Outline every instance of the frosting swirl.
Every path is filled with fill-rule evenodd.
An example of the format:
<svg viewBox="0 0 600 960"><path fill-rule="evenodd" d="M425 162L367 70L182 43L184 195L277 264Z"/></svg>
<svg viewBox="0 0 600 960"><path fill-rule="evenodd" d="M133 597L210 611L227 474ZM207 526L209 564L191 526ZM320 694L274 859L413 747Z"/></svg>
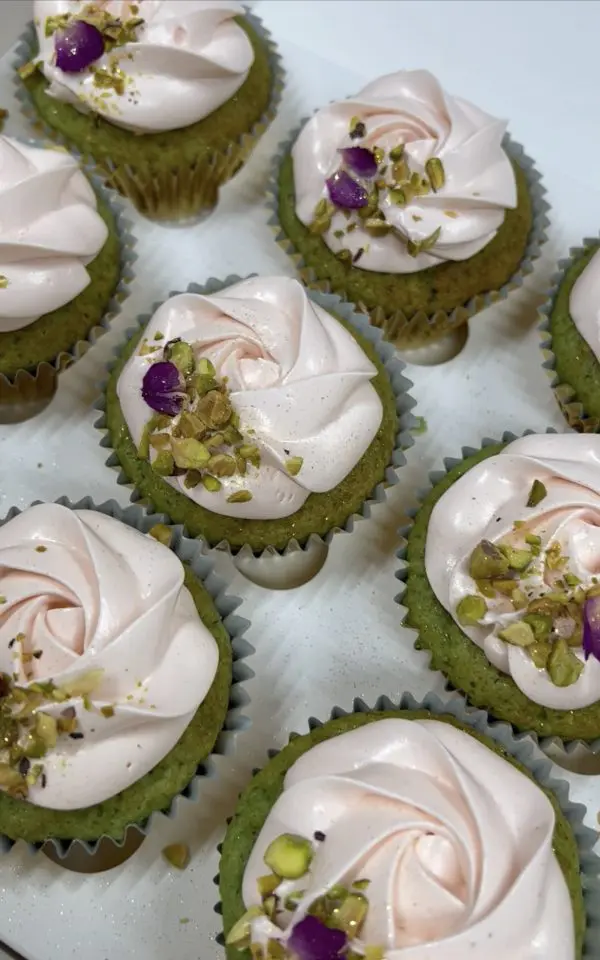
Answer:
<svg viewBox="0 0 600 960"><path fill-rule="evenodd" d="M536 554L521 585L528 601L554 594L556 575L562 576L567 569L582 593L597 584L600 567L600 437L592 435L547 435L530 435L508 444L501 453L474 466L445 492L432 510L427 536L425 561L427 577L438 600L458 623L457 606L464 597L477 593L468 562L476 545L483 540L520 549L535 541ZM460 627L484 652L490 663L509 675L529 700L546 707L565 710L585 707L600 700L600 663L592 656L586 661L581 646L570 647L570 655L577 657L579 677L564 687L553 682L546 669L537 666L526 649L501 639L499 633L524 614L507 603L506 596L487 600L487 611L479 624ZM545 496L534 507L526 507L529 492L537 479L545 487ZM556 566L552 557L568 557L568 567ZM566 617L562 626L566 632L573 627Z"/></svg>
<svg viewBox="0 0 600 960"><path fill-rule="evenodd" d="M385 155L377 177L386 184L379 193L379 207L391 229L383 237L366 229L364 220L356 219L351 232L345 232L349 224L339 209L332 215L330 227L322 235L329 248L336 253L344 249L359 257L356 267L376 272L411 273L448 261L463 261L475 255L491 241L503 222L506 209L517 205L516 181L510 161L501 146L507 123L492 117L465 100L447 95L429 71L401 71L374 80L354 97L322 108L306 123L292 150L297 216L306 226L313 222L318 202L328 197L325 181L340 168L340 150L358 145L373 151L377 146ZM427 161L435 158L443 164L444 182L437 190L411 196L401 205L393 200L397 193L391 189L393 167L388 154L402 146L411 172L425 178ZM439 232L435 245L413 256L409 252L408 242L419 245ZM364 135L357 140L349 135L358 122L364 126Z"/></svg>
<svg viewBox="0 0 600 960"><path fill-rule="evenodd" d="M189 591L183 585L183 565L168 548L120 522L91 510L70 510L56 504L35 505L0 528L0 671L12 675L22 688L51 679L58 687L98 669L104 671L87 704L80 695L43 709L58 718L65 709L74 708L82 738L62 738L44 758L47 784L31 786L29 800L47 808L71 810L102 802L143 777L174 747L210 688L217 669L218 652L215 640L200 620Z"/></svg>
<svg viewBox="0 0 600 960"><path fill-rule="evenodd" d="M247 907L260 904L256 881L265 873L263 858L269 843L286 831L308 838L325 834L316 849L308 874L290 884L303 893L293 914L285 913L278 922L289 933L290 918L297 924L313 901L339 883L346 887L359 879L371 881L365 892L369 906L360 942L352 944L360 954L362 945L384 948L386 960L484 960L573 960L575 953L574 923L568 889L552 848L555 817L549 800L535 783L469 734L441 721L387 718L321 742L300 757L286 774L283 791L269 814L252 850L243 879L243 898ZM278 926L254 924L259 934L282 937Z"/></svg>
<svg viewBox="0 0 600 960"><path fill-rule="evenodd" d="M47 95L70 104L85 112L95 113L114 124L138 133L169 131L188 126L206 117L234 96L246 79L254 58L252 47L247 34L233 19L245 13L241 4L216 0L140 0L135 4L122 0L99 0L95 6L124 21L134 15L144 18L134 41L116 47L93 63L91 68L78 73L67 73L56 67L53 36L45 37L46 18L64 14L78 15L88 4L83 0L34 0L34 14L44 74L49 83ZM124 92L110 91L94 82L97 69L117 73L124 83Z"/></svg>
<svg viewBox="0 0 600 960"><path fill-rule="evenodd" d="M72 157L63 151L29 146L5 136L0 136L0 220L2 227L0 238L0 333L21 329L70 302L88 286L90 279L86 266L101 250L108 236L107 227L97 211L94 191Z"/></svg>
<svg viewBox="0 0 600 960"><path fill-rule="evenodd" d="M578 331L585 340L597 359L600 359L600 249L592 257L574 284L570 294L569 311L572 319Z"/></svg>
<svg viewBox="0 0 600 960"><path fill-rule="evenodd" d="M216 295L181 294L166 301L155 313L145 331L145 337L123 369L117 384L119 402L134 443L140 444L150 411L142 396L141 385L151 359L145 345L181 339L191 345L196 359L204 358L213 364L218 378L226 379L228 394L244 430L260 450L260 466L249 466L245 476L222 477L220 491L208 491L201 483L191 489L181 476L169 476L166 481L202 507L220 514L261 520L287 517L299 510L311 493L329 491L339 484L358 462L378 432L382 417L382 404L371 382L377 371L350 333L331 315L309 299L299 281L283 277L256 277L235 284ZM241 486L252 495L248 502L228 502ZM287 465L292 457L303 465L297 474L292 476Z"/></svg>

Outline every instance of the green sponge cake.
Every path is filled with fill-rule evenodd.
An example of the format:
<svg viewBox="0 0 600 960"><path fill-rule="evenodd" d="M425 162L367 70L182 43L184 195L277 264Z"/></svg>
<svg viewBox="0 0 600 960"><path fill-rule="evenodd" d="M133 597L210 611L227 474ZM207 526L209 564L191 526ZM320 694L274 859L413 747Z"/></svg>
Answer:
<svg viewBox="0 0 600 960"><path fill-rule="evenodd" d="M150 5L125 3L120 17L100 3L77 2L67 15L59 1L34 4L37 37L20 72L34 108L49 130L95 162L109 183L131 199L140 212L154 219L178 220L193 217L216 204L218 189L243 164L273 116L281 85L279 70L268 39L258 21L252 16L234 16L244 11L238 3L212 4L190 0L184 5L165 0Z"/></svg>
<svg viewBox="0 0 600 960"><path fill-rule="evenodd" d="M304 543L311 534L323 536L346 523L385 479L397 442L398 423L395 388L376 349L349 324L312 301L298 282L284 277L254 277L207 296L194 293L179 294L161 305L143 331L128 343L111 374L106 393L106 421L112 445L125 474L144 500L214 546L224 540L236 551L247 543L256 552L268 547L284 548L293 537Z"/></svg>
<svg viewBox="0 0 600 960"><path fill-rule="evenodd" d="M222 848L219 883L228 960L355 957L376 960L402 955L406 947L415 960L439 954L457 956L486 960L491 956L578 960L582 957L586 922L577 839L557 795L537 784L528 770L489 735L482 734L447 715L434 715L426 710L390 710L339 717L295 738L254 777L240 798Z"/></svg>
<svg viewBox="0 0 600 960"><path fill-rule="evenodd" d="M596 616L600 586L594 554L595 530L600 520L600 439L592 435L528 435L505 446L489 446L457 465L427 494L408 534L406 588L401 601L408 609L406 624L418 630L417 646L431 652L431 667L438 670L475 705L522 730L546 736L593 741L600 737L600 646Z"/></svg>
<svg viewBox="0 0 600 960"><path fill-rule="evenodd" d="M589 431L598 431L600 423L600 339L598 335L597 317L600 306L600 255L597 241L577 251L565 271L548 307L550 341L545 341L543 346L550 349L554 356L554 365L557 379L556 394L563 412L572 426Z"/></svg>
<svg viewBox="0 0 600 960"><path fill-rule="evenodd" d="M212 750L226 719L232 681L232 646L212 598L196 574L167 547L168 527L154 527L149 535L95 510L73 510L57 504L38 504L0 526L0 710L4 734L0 771L0 835L37 844L49 839L93 841L103 836L122 841L129 825L143 825L153 811L167 810L175 797L188 786ZM40 581L48 585L46 594L38 588Z"/></svg>
<svg viewBox="0 0 600 960"><path fill-rule="evenodd" d="M282 245L299 261L303 280L319 289L330 289L364 309L400 347L418 347L445 334L508 290L506 285L519 274L534 227L534 211L527 169L513 158L503 138L506 125L470 104L446 94L431 73L407 70L376 79L352 98L323 107L304 126L290 149L286 149L277 176L276 205Z"/></svg>
<svg viewBox="0 0 600 960"><path fill-rule="evenodd" d="M33 146L0 136L0 164L8 179L1 192L10 194L18 204L18 211L3 228L2 242L11 245L11 255L0 277L0 374L11 381L20 369L34 373L41 363L63 365L78 343L87 339L91 331L102 323L121 278L121 245L114 216L106 201L96 194L74 160L63 151Z"/></svg>

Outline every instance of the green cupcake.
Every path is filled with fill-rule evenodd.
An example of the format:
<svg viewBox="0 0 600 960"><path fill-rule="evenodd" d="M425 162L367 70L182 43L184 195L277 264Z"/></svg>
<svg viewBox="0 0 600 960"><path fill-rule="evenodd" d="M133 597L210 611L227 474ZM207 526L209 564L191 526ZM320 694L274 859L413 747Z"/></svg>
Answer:
<svg viewBox="0 0 600 960"><path fill-rule="evenodd" d="M580 875L591 842L559 785L549 780L550 763L534 758L527 744L463 711L457 720L433 697L424 708L398 709L383 699L372 713L361 704L352 715L341 715L296 737L256 775L241 796L221 849L219 885L228 960L324 956L348 955L377 960L403 953L403 947L439 950L447 940L455 956L463 940L474 960L488 958L491 939L501 955L514 956L536 942L542 952L557 940L567 957L593 957ZM444 912L442 892L457 899L451 912ZM469 891L468 902L457 896L462 884ZM517 808L511 802L516 792L520 798ZM539 831L532 843L531 824Z"/></svg>
<svg viewBox="0 0 600 960"><path fill-rule="evenodd" d="M221 585L207 589L204 581L213 568L184 538L175 537L169 551L172 531L136 509L95 508L89 500L72 507L66 502L36 505L20 514L11 513L0 529L1 659L0 713L5 744L0 761L0 835L30 843L111 840L119 844L132 824L143 831L152 812L169 810L174 799L191 785L222 732L230 704L239 705L233 685L238 681L236 635L243 623L232 618L232 637L221 619L236 607L223 595ZM50 585L47 594L27 585L32 576Z"/></svg>
<svg viewBox="0 0 600 960"><path fill-rule="evenodd" d="M562 412L571 427L580 431L597 432L600 428L600 365L598 359L600 344L597 337L597 314L600 303L600 260L598 254L599 240L588 240L583 247L573 249L568 259L559 263L561 270L541 312L542 347L545 359L544 366L549 371L554 392Z"/></svg>
<svg viewBox="0 0 600 960"><path fill-rule="evenodd" d="M600 646L596 645L594 619L599 583L593 558L593 538L600 502L600 438L575 434L529 435L506 444L492 444L477 452L467 451L462 461L448 465L446 475L434 478L434 487L422 500L400 555L407 561L400 575L407 585L399 600L407 609L406 625L418 630L417 647L431 652L431 668L437 670L474 705L521 730L548 737L594 742L600 735Z"/></svg>
<svg viewBox="0 0 600 960"><path fill-rule="evenodd" d="M19 48L19 67L28 114L41 119L48 132L93 161L106 182L131 200L141 214L155 220L178 221L197 219L216 205L219 187L233 176L244 163L275 114L282 87L282 72L270 38L257 19L235 3L210 6L190 0L184 13L172 10L170 0L162 0L148 12L144 5L130 4L119 19L100 4L79 2L70 13L49 16L46 3Z"/></svg>
<svg viewBox="0 0 600 960"><path fill-rule="evenodd" d="M505 134L506 124L443 92L436 79L428 71L401 71L374 81L352 98L326 106L309 119L278 158L273 195L274 219L278 241L298 264L303 281L317 289L330 290L360 307L400 347L417 348L441 337L505 295L531 270L531 259L537 256L547 223L542 190L530 159Z"/></svg>
<svg viewBox="0 0 600 960"><path fill-rule="evenodd" d="M383 498L383 482L395 482L395 468L404 461L400 448L412 442L406 431L413 421L407 383L391 351L337 298L308 297L297 280L256 277L241 281L209 282L206 288L193 288L166 301L127 343L109 377L104 402L105 415L98 425L107 428L106 444L115 451L109 463L118 463L138 496L213 546L225 542L234 553L247 544L256 553L270 547L282 551L293 538L303 545L311 535L330 536L337 528L351 528L353 514L368 513L368 500Z"/></svg>
<svg viewBox="0 0 600 960"><path fill-rule="evenodd" d="M93 335L118 312L117 294L124 295L124 282L131 258L131 240L124 234L119 215L114 212L108 195L90 184L73 158L61 150L27 143L3 136L0 140L0 161L10 184L2 193L16 205L3 233L3 242L11 246L11 254L2 268L0 279L0 404L14 402L56 385L56 374L84 352Z"/></svg>

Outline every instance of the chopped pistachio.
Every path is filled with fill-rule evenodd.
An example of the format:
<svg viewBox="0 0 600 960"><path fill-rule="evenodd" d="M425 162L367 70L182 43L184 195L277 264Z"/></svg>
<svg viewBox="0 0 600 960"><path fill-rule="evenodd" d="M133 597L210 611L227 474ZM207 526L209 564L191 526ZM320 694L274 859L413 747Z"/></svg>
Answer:
<svg viewBox="0 0 600 960"><path fill-rule="evenodd" d="M508 626L498 634L499 638L513 645L523 647L527 647L534 643L536 639L533 630L530 625L522 621L517 621Z"/></svg>
<svg viewBox="0 0 600 960"><path fill-rule="evenodd" d="M103 716L108 719L114 717L115 711L111 705L101 707L100 711Z"/></svg>
<svg viewBox="0 0 600 960"><path fill-rule="evenodd" d="M46 38L51 37L57 30L62 29L67 26L71 18L70 13L64 13L46 17L44 28L44 34Z"/></svg>
<svg viewBox="0 0 600 960"><path fill-rule="evenodd" d="M165 358L175 365L183 376L187 376L193 372L195 364L194 354L191 345L185 341L178 340L169 344L165 348Z"/></svg>
<svg viewBox="0 0 600 960"><path fill-rule="evenodd" d="M216 433L212 435L205 437L203 441L206 447L211 450L225 445L225 437L223 433Z"/></svg>
<svg viewBox="0 0 600 960"><path fill-rule="evenodd" d="M233 419L233 413L231 403L227 396L217 390L212 390L202 397L197 406L196 411L212 428L219 428L223 426Z"/></svg>
<svg viewBox="0 0 600 960"><path fill-rule="evenodd" d="M350 893L341 903L341 905L334 910L330 919L331 925L344 931L351 940L358 937L367 915L368 907L368 902L366 898L359 893Z"/></svg>
<svg viewBox="0 0 600 960"><path fill-rule="evenodd" d="M172 453L176 466L182 469L197 469L206 465L210 459L210 454L204 444L193 438L188 438L180 439L172 438Z"/></svg>
<svg viewBox="0 0 600 960"><path fill-rule="evenodd" d="M425 162L425 171L434 192L436 192L444 186L445 180L445 173L442 161L437 158L431 158Z"/></svg>
<svg viewBox="0 0 600 960"><path fill-rule="evenodd" d="M478 624L483 618L487 611L487 605L483 597L475 595L469 595L462 598L458 604L456 610L457 616L460 624L464 626L472 626Z"/></svg>
<svg viewBox="0 0 600 960"><path fill-rule="evenodd" d="M374 236L385 236L390 232L391 226L384 219L370 217L365 221L364 226L369 233Z"/></svg>
<svg viewBox="0 0 600 960"><path fill-rule="evenodd" d="M180 843L166 845L162 851L164 858L174 867L180 870L184 870L188 865L190 858L190 851L188 846Z"/></svg>
<svg viewBox="0 0 600 960"><path fill-rule="evenodd" d="M295 456L288 459L285 463L285 467L287 472L292 476L296 476L300 471L302 467L304 462L303 458L299 456Z"/></svg>
<svg viewBox="0 0 600 960"><path fill-rule="evenodd" d="M93 669L70 680L65 681L61 684L59 689L68 697L77 697L91 694L97 689L101 682L104 675L104 669Z"/></svg>
<svg viewBox="0 0 600 960"><path fill-rule="evenodd" d="M217 478L213 476L205 473L202 477L202 481L203 485L207 491L212 492L218 492L221 488L222 484Z"/></svg>
<svg viewBox="0 0 600 960"><path fill-rule="evenodd" d="M589 598L600 596L600 585L596 585L589 588L586 592L586 596Z"/></svg>
<svg viewBox="0 0 600 960"><path fill-rule="evenodd" d="M234 946L241 950L248 947L251 930L251 924L254 919L264 915L262 910L259 906L254 906L249 908L237 922L233 926L227 935L225 940L226 946Z"/></svg>
<svg viewBox="0 0 600 960"><path fill-rule="evenodd" d="M167 477L173 474L175 467L175 461L173 456L168 450L161 450L154 459L151 464L152 468L157 475Z"/></svg>
<svg viewBox="0 0 600 960"><path fill-rule="evenodd" d="M528 613L523 618L523 622L527 623L532 628L536 641L546 642L549 639L552 628L552 617L539 613Z"/></svg>
<svg viewBox="0 0 600 960"><path fill-rule="evenodd" d="M366 945L363 950L363 956L362 960L385 960L385 951L383 947L379 946L372 946Z"/></svg>
<svg viewBox="0 0 600 960"><path fill-rule="evenodd" d="M236 472L236 463L235 458L226 454L216 454L210 457L206 465L206 469L213 475L217 477L232 477Z"/></svg>
<svg viewBox="0 0 600 960"><path fill-rule="evenodd" d="M504 575L509 570L509 564L507 559L494 544L489 541L484 539L476 546L471 554L469 565L469 573L474 580L487 580Z"/></svg>
<svg viewBox="0 0 600 960"><path fill-rule="evenodd" d="M378 166L382 164L385 158L385 152L381 147L375 146L372 151L375 161Z"/></svg>
<svg viewBox="0 0 600 960"><path fill-rule="evenodd" d="M243 459L248 461L258 468L260 465L260 450L256 444L243 444L238 448L237 452Z"/></svg>
<svg viewBox="0 0 600 960"><path fill-rule="evenodd" d="M203 376L214 378L216 377L216 371L214 366L211 361L207 358L201 357L198 362L197 367L197 373Z"/></svg>
<svg viewBox="0 0 600 960"><path fill-rule="evenodd" d="M541 545L541 537L534 534L529 533L525 535L525 542L530 545L537 546Z"/></svg>
<svg viewBox="0 0 600 960"><path fill-rule="evenodd" d="M535 479L530 490L526 505L527 507L532 508L538 505L547 495L547 491L545 485L540 480Z"/></svg>
<svg viewBox="0 0 600 960"><path fill-rule="evenodd" d="M392 204L399 206L404 206L408 201L408 195L407 191L403 188L393 188L388 191L388 196Z"/></svg>
<svg viewBox="0 0 600 960"><path fill-rule="evenodd" d="M186 489L193 489L199 485L203 478L203 474L198 470L188 470L186 474L183 482Z"/></svg>
<svg viewBox="0 0 600 960"><path fill-rule="evenodd" d="M322 217L320 218L316 218L310 222L308 229L311 234L319 236L323 235L329 231L333 222L330 217Z"/></svg>
<svg viewBox="0 0 600 960"><path fill-rule="evenodd" d="M552 651L552 646L549 642L537 641L528 647L527 651L536 667L543 669L547 667L548 660Z"/></svg>
<svg viewBox="0 0 600 960"><path fill-rule="evenodd" d="M149 445L154 449L158 450L162 450L166 448L170 445L170 435L167 433L154 433L149 438Z"/></svg>
<svg viewBox="0 0 600 960"><path fill-rule="evenodd" d="M23 783L23 778L20 773L8 764L6 763L0 763L0 787L7 789L19 786Z"/></svg>
<svg viewBox="0 0 600 960"><path fill-rule="evenodd" d="M407 163L403 158L392 165L392 176L395 183L402 183L410 180L410 171Z"/></svg>
<svg viewBox="0 0 600 960"><path fill-rule="evenodd" d="M39 711L36 715L35 728L35 734L44 743L46 750L52 749L56 746L58 733L56 720L53 716Z"/></svg>
<svg viewBox="0 0 600 960"><path fill-rule="evenodd" d="M583 670L583 664L568 646L567 641L560 637L553 645L548 659L547 668L550 678L555 685L559 687L564 687L569 686L576 682Z"/></svg>
<svg viewBox="0 0 600 960"><path fill-rule="evenodd" d="M400 144L393 148L389 152L389 157L392 162L399 161L402 157L404 153L404 144Z"/></svg>
<svg viewBox="0 0 600 960"><path fill-rule="evenodd" d="M258 878L257 883L258 888L261 899L272 895L281 882L281 877L275 874L271 873Z"/></svg>
<svg viewBox="0 0 600 960"><path fill-rule="evenodd" d="M170 546L172 534L172 532L168 526L161 523L156 524L148 531L149 535L165 546Z"/></svg>
<svg viewBox="0 0 600 960"><path fill-rule="evenodd" d="M273 896L268 896L263 901L263 909L265 914L269 919L273 920L274 918L278 903L277 897Z"/></svg>
<svg viewBox="0 0 600 960"><path fill-rule="evenodd" d="M215 378L202 374L196 374L193 383L194 388L199 397L203 397L218 386Z"/></svg>
<svg viewBox="0 0 600 960"><path fill-rule="evenodd" d="M178 418L174 435L179 437L188 438L193 438L203 440L206 433L206 426L203 420L191 411L184 411Z"/></svg>
<svg viewBox="0 0 600 960"><path fill-rule="evenodd" d="M266 865L281 878L292 880L304 876L308 870L314 854L311 843L306 838L293 834L285 833L274 839L268 846L263 858Z"/></svg>
<svg viewBox="0 0 600 960"><path fill-rule="evenodd" d="M227 503L238 503L249 502L252 498L252 493L247 490L239 490L227 496Z"/></svg>
<svg viewBox="0 0 600 960"><path fill-rule="evenodd" d="M515 609L519 610L523 609L527 607L527 598L524 592L518 588L514 588L510 596L511 601Z"/></svg>
<svg viewBox="0 0 600 960"><path fill-rule="evenodd" d="M8 287L9 283L8 279L4 276L0 274L0 289L5 289Z"/></svg>
<svg viewBox="0 0 600 960"><path fill-rule="evenodd" d="M438 227L432 234L422 240L418 241L409 240L407 244L407 251L411 257L417 257L421 252L426 252L434 247L440 236L441 232L441 227Z"/></svg>
<svg viewBox="0 0 600 960"><path fill-rule="evenodd" d="M578 586L581 582L580 578L571 573L567 573L564 575L564 579L567 585L568 586L573 587Z"/></svg>
<svg viewBox="0 0 600 960"><path fill-rule="evenodd" d="M532 551L525 549L519 549L513 548L507 545L500 545L499 549L507 559L510 568L519 571L523 571L528 566L532 559Z"/></svg>

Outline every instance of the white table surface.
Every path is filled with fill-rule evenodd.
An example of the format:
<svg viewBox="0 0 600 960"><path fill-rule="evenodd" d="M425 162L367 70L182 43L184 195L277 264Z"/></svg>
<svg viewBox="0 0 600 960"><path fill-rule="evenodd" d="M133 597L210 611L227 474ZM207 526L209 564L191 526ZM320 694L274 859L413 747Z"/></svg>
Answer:
<svg viewBox="0 0 600 960"><path fill-rule="evenodd" d="M401 68L428 67L451 92L471 98L490 113L511 118L510 132L539 164L552 206L552 224L543 257L525 288L474 322L464 352L442 368L411 367L418 413L427 419L428 431L409 452L400 487L351 537L338 537L318 578L295 591L273 593L251 586L225 562L223 570L245 602L239 612L253 621L247 638L258 650L250 663L257 676L249 685L251 729L240 738L237 753L220 763L220 778L210 784L201 809L185 802L176 823L164 820L125 867L92 878L67 874L17 845L8 857L0 858L0 938L20 950L28 960L217 960L223 954L213 940L220 923L211 909L217 895L210 882L219 862L214 849L220 831L209 811L231 809L237 788L270 747L282 745L291 730L305 730L308 715L325 716L334 702L349 708L354 695L371 702L378 693L444 691L441 678L425 670L426 659L412 650L413 635L399 626L400 612L394 601L394 531L429 471L465 446L511 430L564 428L541 370L534 311L559 255L600 228L600 98L597 81L597 46L600 33L600 4L594 0L546 0L351 2L340 0L261 0L253 5L277 39L289 76L280 114L248 165L223 192L220 206L209 222L187 232L149 226L132 215L138 242L138 281L122 317L90 353L62 377L59 394L49 409L29 425L0 428L0 510L61 494L127 501L127 491L105 467L89 408L107 360L134 316L171 289L232 272L293 272L288 259L273 245L262 200L270 156L280 140L316 105L351 93L378 74ZM31 14L29 0L0 0L0 56ZM194 858L187 872L176 876L160 861L161 846L191 836ZM596 779L569 774L573 795L588 806L590 825L596 825L600 788ZM11 101L10 72L6 58L0 65L0 105L11 110L6 132L25 132Z"/></svg>

